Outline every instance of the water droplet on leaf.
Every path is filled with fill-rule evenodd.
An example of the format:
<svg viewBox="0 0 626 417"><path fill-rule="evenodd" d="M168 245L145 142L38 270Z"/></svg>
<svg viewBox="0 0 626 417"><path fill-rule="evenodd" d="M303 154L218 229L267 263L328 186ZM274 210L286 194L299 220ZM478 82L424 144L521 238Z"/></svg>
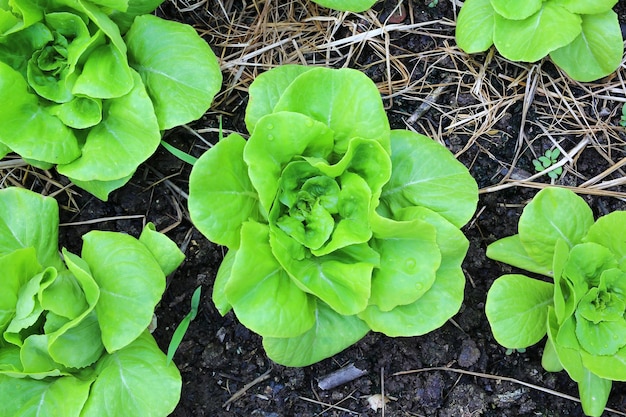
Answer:
<svg viewBox="0 0 626 417"><path fill-rule="evenodd" d="M404 268L405 272L410 273L414 272L417 263L415 259L413 258L409 258L405 260L405 263Z"/></svg>

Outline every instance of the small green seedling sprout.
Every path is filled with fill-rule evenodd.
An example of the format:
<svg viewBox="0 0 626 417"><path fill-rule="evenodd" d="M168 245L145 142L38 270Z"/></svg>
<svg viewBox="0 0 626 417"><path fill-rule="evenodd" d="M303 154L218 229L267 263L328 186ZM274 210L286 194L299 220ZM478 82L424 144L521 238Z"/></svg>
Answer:
<svg viewBox="0 0 626 417"><path fill-rule="evenodd" d="M200 300L201 292L201 287L197 287L192 296L191 303L191 307L190 311L183 319L180 324L176 329L169 344L167 354L167 364L170 363L184 336L188 328L191 321L194 320L197 315Z"/></svg>
<svg viewBox="0 0 626 417"><path fill-rule="evenodd" d="M542 172L556 163L558 158L560 155L560 150L557 148L551 150L547 150L544 154L538 158L533 160L532 162L537 172ZM559 167L552 170L547 173L549 177L553 179L557 179L561 175L563 171L563 167Z"/></svg>
<svg viewBox="0 0 626 417"><path fill-rule="evenodd" d="M512 348L507 348L504 355L509 356L516 352L520 353L524 353L526 352L526 348L516 348L518 349Z"/></svg>
<svg viewBox="0 0 626 417"><path fill-rule="evenodd" d="M431 8L433 8L437 6L438 4L438 0L432 0L428 3L428 7Z"/></svg>
<svg viewBox="0 0 626 417"><path fill-rule="evenodd" d="M622 113L621 118L619 124L624 127L626 127L626 103L624 103L624 105L622 107Z"/></svg>

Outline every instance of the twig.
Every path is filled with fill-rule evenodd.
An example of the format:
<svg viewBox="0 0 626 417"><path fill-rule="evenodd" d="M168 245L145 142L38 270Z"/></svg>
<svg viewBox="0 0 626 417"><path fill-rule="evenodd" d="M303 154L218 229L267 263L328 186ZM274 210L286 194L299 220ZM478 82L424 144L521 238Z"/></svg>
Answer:
<svg viewBox="0 0 626 417"><path fill-rule="evenodd" d="M93 224L110 221L132 220L133 219L145 219L145 215L127 215L123 216L105 217L76 222L64 223L59 224L59 226L73 226Z"/></svg>
<svg viewBox="0 0 626 417"><path fill-rule="evenodd" d="M552 395L580 403L580 399L570 395L561 393L557 391L529 383L509 377L482 373L459 369L444 367L432 367L430 368L425 368L421 369L397 372L391 375L394 376L398 376L435 371L446 371L488 379L508 382L520 385ZM626 416L626 413L606 407L605 411L611 412L621 416Z"/></svg>
<svg viewBox="0 0 626 417"><path fill-rule="evenodd" d="M233 394L221 407L229 409L228 408L231 403L235 401L242 396L247 392L247 390L260 383L268 379L272 369L268 369L265 373L261 375L249 383L245 384L242 388Z"/></svg>
<svg viewBox="0 0 626 417"><path fill-rule="evenodd" d="M328 390L351 381L360 377L367 374L367 370L362 370L357 368L354 364L350 364L319 379L318 384L319 388L323 390Z"/></svg>
<svg viewBox="0 0 626 417"><path fill-rule="evenodd" d="M452 81L452 77L448 75L443 81L432 93L428 95L424 101L413 113L407 121L407 124L413 124L427 112L437 101L442 93L449 87L449 83Z"/></svg>
<svg viewBox="0 0 626 417"><path fill-rule="evenodd" d="M300 396L299 399L309 402L327 407L327 410L334 409L349 413L350 414L359 415L359 413L353 411L346 408L340 407L336 405L326 403L308 398L306 397ZM343 401L350 397L346 397Z"/></svg>

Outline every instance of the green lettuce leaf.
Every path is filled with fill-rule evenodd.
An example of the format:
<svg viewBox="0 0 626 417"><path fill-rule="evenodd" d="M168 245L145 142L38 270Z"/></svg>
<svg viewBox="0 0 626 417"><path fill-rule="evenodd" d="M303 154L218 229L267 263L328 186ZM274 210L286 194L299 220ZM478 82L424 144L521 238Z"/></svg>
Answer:
<svg viewBox="0 0 626 417"><path fill-rule="evenodd" d="M112 354L105 355L97 362L95 370L97 378L91 387L91 391L80 416L85 417L100 417L104 409L112 415L127 415L151 417L158 417L171 414L179 400L182 385L180 373L172 361L167 364L165 355L159 348L151 335L146 330L136 339L122 349Z"/></svg>
<svg viewBox="0 0 626 417"><path fill-rule="evenodd" d="M494 38L494 43L500 54L508 59L515 61L534 62L540 60L551 52L572 42L581 32L581 18L576 14L570 12L552 1L544 1L539 11L522 20L510 20L497 14L495 15Z"/></svg>
<svg viewBox="0 0 626 417"><path fill-rule="evenodd" d="M393 130L391 134L391 151L392 171L391 178L384 188L381 197L381 204L385 205L393 213L397 213L401 209L414 206L420 206L428 208L438 213L457 227L463 226L473 216L477 202L477 185L475 181L469 174L467 168L454 158L452 154L444 147L425 136L408 131Z"/></svg>
<svg viewBox="0 0 626 417"><path fill-rule="evenodd" d="M45 111L39 104L39 100L37 96L29 92L29 87L21 74L3 62L0 62L0 102L11 103L10 107L6 105L0 113L0 141L13 151L25 158L56 164L69 163L79 157L81 153L77 139L72 130L63 124L59 119Z"/></svg>
<svg viewBox="0 0 626 417"><path fill-rule="evenodd" d="M50 197L43 197L27 190L15 187L11 187L0 190L0 254L9 254L15 250L30 247L35 249L38 262L44 267L51 266L58 270L65 269L58 252L58 207L56 201Z"/></svg>
<svg viewBox="0 0 626 417"><path fill-rule="evenodd" d="M297 157L317 157L324 158L328 156L332 150L333 144L333 132L324 124L304 115L290 112L282 112L266 116L259 120L253 133L245 146L243 156L248 168L250 180L259 194L261 205L268 214L277 194L279 181L286 165Z"/></svg>
<svg viewBox="0 0 626 417"><path fill-rule="evenodd" d="M294 367L302 367L318 362L343 350L358 341L369 332L369 327L356 316L348 316L339 314L324 303L318 302L315 309L316 323L311 329L299 336L291 338L279 338L263 337L263 346L268 356L275 362Z"/></svg>
<svg viewBox="0 0 626 417"><path fill-rule="evenodd" d="M269 226L259 223L250 221L243 224L241 235L241 246L236 252L230 276L225 285L226 298L233 308L238 318L244 325L262 336L273 337L292 337L300 335L312 327L314 323L315 299L301 289L291 278L272 254L272 249L269 244Z"/></svg>
<svg viewBox="0 0 626 417"><path fill-rule="evenodd" d="M82 257L89 266L94 279L100 288L100 295L96 308L100 328L102 332L102 341L108 352L112 353L126 346L138 337L148 326L152 319L154 308L160 299L165 288L165 277L160 266L148 249L136 239L130 236L112 232L92 231L83 236Z"/></svg>
<svg viewBox="0 0 626 417"><path fill-rule="evenodd" d="M239 134L232 134L218 143L198 159L190 175L189 184L190 195L188 205L191 218L195 226L212 241L232 249L239 247L241 226L247 219L260 220L265 216L261 212L258 195L248 176L248 168L244 161L244 148L247 142Z"/></svg>
<svg viewBox="0 0 626 417"><path fill-rule="evenodd" d="M485 312L489 321L494 337L498 343L505 347L513 349L525 348L539 342L546 334L546 326L548 315L548 307L553 305L554 284L541 281L517 274L502 276L495 281L489 290L485 307Z"/></svg>
<svg viewBox="0 0 626 417"><path fill-rule="evenodd" d="M154 108L161 130L168 129L200 118L210 106L214 96L221 87L222 78L218 60L208 45L192 27L178 22L164 20L152 15L137 16L125 37L128 46L129 58L132 67L138 71L154 104Z"/></svg>
<svg viewBox="0 0 626 417"><path fill-rule="evenodd" d="M334 133L334 152L339 155L343 155L347 150L349 142L352 138L358 137L366 139L373 139L379 141L385 150L389 150L389 124L378 89L366 75L359 71L351 69L332 69L319 67L305 72L293 80L287 87L274 107L274 112L287 111L301 113L327 125Z"/></svg>
<svg viewBox="0 0 626 417"><path fill-rule="evenodd" d="M274 112L274 109L280 98L288 86L300 75L307 71L314 69L314 67L299 65L282 65L265 72L256 77L254 81L249 88L249 99L245 114L245 123L247 128L250 133L254 132L257 123L262 117Z"/></svg>
<svg viewBox="0 0 626 417"><path fill-rule="evenodd" d="M114 181L123 179L133 173L138 166L154 153L160 142L161 136L151 102L147 95L138 73L133 73L134 87L127 95L103 102L103 121L89 131L82 149L82 154L79 158L68 164L58 165L57 170L71 179L85 182L92 181Z"/></svg>
<svg viewBox="0 0 626 417"><path fill-rule="evenodd" d="M490 48L493 44L493 37L495 21L495 12L490 0L466 0L458 14L455 32L455 36L457 44L461 49L467 53L474 53L483 52Z"/></svg>
<svg viewBox="0 0 626 417"><path fill-rule="evenodd" d="M522 20L527 18L539 11L542 5L542 0L521 1L517 0L490 0L492 6L497 13L503 17L510 20Z"/></svg>
<svg viewBox="0 0 626 417"><path fill-rule="evenodd" d="M0 414L7 416L42 417L53 417L61 415L65 417L78 417L82 415L81 411L87 399L92 381L84 380L70 376L44 380L36 380L28 378L19 379L0 374L0 384L3 388L0 392Z"/></svg>
<svg viewBox="0 0 626 417"><path fill-rule="evenodd" d="M525 208L520 218L518 228L521 242L529 256L535 260L537 264L551 269L553 265L554 251L557 240L562 239L567 243L570 248L581 242L589 229L594 222L593 213L583 199L567 189L552 187L541 190ZM565 217L563 213L569 213Z"/></svg>
<svg viewBox="0 0 626 417"><path fill-rule="evenodd" d="M576 80L585 82L597 80L612 73L620 66L624 50L624 46L618 16L614 11L609 9L601 13L595 14L582 14L582 31L571 43L550 52L550 58L572 78Z"/></svg>

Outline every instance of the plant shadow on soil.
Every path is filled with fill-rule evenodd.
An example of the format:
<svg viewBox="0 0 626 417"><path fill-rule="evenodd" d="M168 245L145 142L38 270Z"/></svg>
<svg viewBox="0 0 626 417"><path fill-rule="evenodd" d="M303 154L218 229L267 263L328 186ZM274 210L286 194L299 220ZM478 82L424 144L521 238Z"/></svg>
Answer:
<svg viewBox="0 0 626 417"><path fill-rule="evenodd" d="M113 217L110 221L61 227L61 245L76 253L80 252L80 236L92 229L120 231L138 236L145 222L151 221L184 249L187 259L169 279L167 289L157 310L158 327L154 334L161 348L165 351L176 326L189 311L191 295L197 286L203 287L200 308L174 358L183 378L182 397L172 416L300 416L374 416L382 414L370 408L367 398L383 391L390 398L385 407L385 416L583 416L580 405L574 401L508 381L438 370L395 376L397 372L439 367L446 367L515 379L577 397L577 387L564 372L547 374L541 366L542 343L521 352L508 353L494 341L484 313L486 294L494 279L505 273L515 272L509 267L487 259L485 255L486 246L497 239L516 233L518 220L523 207L537 191L526 188L513 188L481 194L476 215L463 230L471 243L463 267L467 278L463 305L458 314L441 328L423 336L395 339L372 333L344 351L315 365L302 368L289 368L272 363L264 354L260 338L240 324L232 312L222 318L211 301L212 284L225 250L209 242L190 224L180 189L186 192L190 167L161 148L136 174L127 186L114 192L108 202L102 202L79 191L71 196L74 201L61 201L61 223L71 223ZM506 141L484 140L478 150L465 152L459 160L467 165L481 187L491 185L501 169L496 160L511 160ZM317 379L351 363L366 371L367 375L327 391L317 387ZM584 196L597 217L614 210L626 209L626 205L617 199ZM167 134L167 141L191 153L201 153L191 145L197 138L181 127ZM392 128L405 128L400 115L411 114L415 108L396 99L389 111ZM608 406L617 410L626 410L626 390L623 384L615 382ZM502 130L513 128L508 137L516 137L513 109ZM234 401L232 395L254 380L258 381ZM590 166L604 163L599 155L583 162ZM423 115L436 123L435 109ZM240 121L230 121L234 130L244 129ZM454 151L457 146L452 136L446 144ZM443 97L440 101L447 102L459 98ZM215 121L201 121L195 123L204 126Z"/></svg>

